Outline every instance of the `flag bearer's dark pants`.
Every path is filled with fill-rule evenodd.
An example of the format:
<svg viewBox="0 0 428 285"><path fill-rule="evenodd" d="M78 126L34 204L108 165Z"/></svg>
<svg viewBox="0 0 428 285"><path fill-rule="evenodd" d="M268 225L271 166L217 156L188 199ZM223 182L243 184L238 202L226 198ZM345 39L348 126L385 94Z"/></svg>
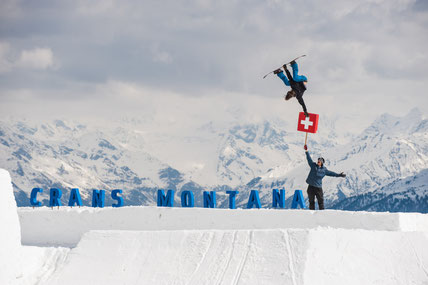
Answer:
<svg viewBox="0 0 428 285"><path fill-rule="evenodd" d="M319 210L324 210L324 203L323 192L322 188L320 188L309 185L307 191L308 196L309 200L309 209L311 210L315 210L315 197L316 197L318 202L319 208Z"/></svg>

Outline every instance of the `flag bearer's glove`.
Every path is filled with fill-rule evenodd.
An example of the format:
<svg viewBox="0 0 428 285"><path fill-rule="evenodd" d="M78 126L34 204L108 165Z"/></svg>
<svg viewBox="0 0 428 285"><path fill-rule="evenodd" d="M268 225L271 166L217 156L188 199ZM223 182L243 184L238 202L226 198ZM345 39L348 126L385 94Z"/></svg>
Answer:
<svg viewBox="0 0 428 285"><path fill-rule="evenodd" d="M342 178L346 177L346 173L345 175L342 171L339 175L339 177L344 177Z"/></svg>
<svg viewBox="0 0 428 285"><path fill-rule="evenodd" d="M307 145L305 143L304 148L304 150L307 151L308 149Z"/></svg>

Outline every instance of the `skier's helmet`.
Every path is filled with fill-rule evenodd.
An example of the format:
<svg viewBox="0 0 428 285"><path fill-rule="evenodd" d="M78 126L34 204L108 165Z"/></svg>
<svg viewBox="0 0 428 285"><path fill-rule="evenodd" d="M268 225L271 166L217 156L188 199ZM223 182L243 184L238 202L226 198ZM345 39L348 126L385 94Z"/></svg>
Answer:
<svg viewBox="0 0 428 285"><path fill-rule="evenodd" d="M294 90L289 90L291 91L288 91L285 97L285 101L286 100L292 99L291 98L296 96L296 94Z"/></svg>
<svg viewBox="0 0 428 285"><path fill-rule="evenodd" d="M322 165L325 163L325 159L323 157L319 157L318 160L319 161L323 164Z"/></svg>

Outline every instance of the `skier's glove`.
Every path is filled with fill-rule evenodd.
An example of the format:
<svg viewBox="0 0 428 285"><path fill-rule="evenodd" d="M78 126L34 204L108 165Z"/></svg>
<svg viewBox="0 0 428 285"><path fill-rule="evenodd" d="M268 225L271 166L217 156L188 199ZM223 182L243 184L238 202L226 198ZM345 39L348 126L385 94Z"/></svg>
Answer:
<svg viewBox="0 0 428 285"><path fill-rule="evenodd" d="M307 145L305 143L304 148L304 150L307 151L308 149Z"/></svg>
<svg viewBox="0 0 428 285"><path fill-rule="evenodd" d="M295 62L297 61L293 61L289 63L292 65L297 63Z"/></svg>
<svg viewBox="0 0 428 285"><path fill-rule="evenodd" d="M278 74L284 71L280 70L282 69L278 69L274 71L274 74Z"/></svg>
<svg viewBox="0 0 428 285"><path fill-rule="evenodd" d="M346 173L345 175L342 171L339 175L339 177L346 177Z"/></svg>

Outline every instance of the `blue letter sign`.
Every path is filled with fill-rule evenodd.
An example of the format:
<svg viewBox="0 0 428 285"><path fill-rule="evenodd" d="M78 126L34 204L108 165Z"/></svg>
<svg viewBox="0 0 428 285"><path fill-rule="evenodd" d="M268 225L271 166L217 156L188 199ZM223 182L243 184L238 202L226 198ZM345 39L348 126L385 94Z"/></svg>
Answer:
<svg viewBox="0 0 428 285"><path fill-rule="evenodd" d="M168 190L166 197L164 191L165 190L160 190L162 189L158 190L157 205L157 206L166 207L173 207L174 197L174 191L172 190Z"/></svg>
<svg viewBox="0 0 428 285"><path fill-rule="evenodd" d="M105 197L105 190L93 190L92 208L93 207L98 207L102 208L104 207Z"/></svg>
<svg viewBox="0 0 428 285"><path fill-rule="evenodd" d="M61 202L60 199L62 195L62 193L60 189L55 188L51 188L50 191L50 201L49 205L50 207L59 206L57 207L61 206Z"/></svg>
<svg viewBox="0 0 428 285"><path fill-rule="evenodd" d="M232 209L236 209L235 199L237 194L240 192L238 191L226 191L227 194L229 194L229 208Z"/></svg>
<svg viewBox="0 0 428 285"><path fill-rule="evenodd" d="M303 195L302 190L295 190L294 197L293 195L292 207L290 208L295 209L297 209L298 205L299 206L304 209L306 209L305 201Z"/></svg>
<svg viewBox="0 0 428 285"><path fill-rule="evenodd" d="M183 191L181 194L181 203L182 207L194 207L194 197L193 192L189 191Z"/></svg>
<svg viewBox="0 0 428 285"><path fill-rule="evenodd" d="M257 190L251 190L250 196L248 201L247 208L249 209L253 208L253 204L254 205L258 208L261 208L261 205L259 195Z"/></svg>
<svg viewBox="0 0 428 285"><path fill-rule="evenodd" d="M41 206L41 202L37 201L37 194L43 192L43 189L39 188L33 188L31 192L30 200L30 204L34 207L37 206L37 207Z"/></svg>
<svg viewBox="0 0 428 285"><path fill-rule="evenodd" d="M203 194L203 202L204 208L216 208L216 192L214 191L207 192L209 191L204 191Z"/></svg>
<svg viewBox="0 0 428 285"><path fill-rule="evenodd" d="M82 202L81 197L79 191L80 190L76 188L72 188L70 193L69 202L68 206L73 207L76 203L78 207L82 206Z"/></svg>
<svg viewBox="0 0 428 285"><path fill-rule="evenodd" d="M112 207L122 207L123 205L123 198L120 196L117 195L122 193L122 190L120 189L116 189L111 192L111 195L112 199L117 201L117 203L116 204L112 204Z"/></svg>
<svg viewBox="0 0 428 285"><path fill-rule="evenodd" d="M273 189L272 197L273 199L272 206L273 208L277 208L279 203L279 208L285 208L285 190L283 189L280 190L280 192L278 192L278 189Z"/></svg>

